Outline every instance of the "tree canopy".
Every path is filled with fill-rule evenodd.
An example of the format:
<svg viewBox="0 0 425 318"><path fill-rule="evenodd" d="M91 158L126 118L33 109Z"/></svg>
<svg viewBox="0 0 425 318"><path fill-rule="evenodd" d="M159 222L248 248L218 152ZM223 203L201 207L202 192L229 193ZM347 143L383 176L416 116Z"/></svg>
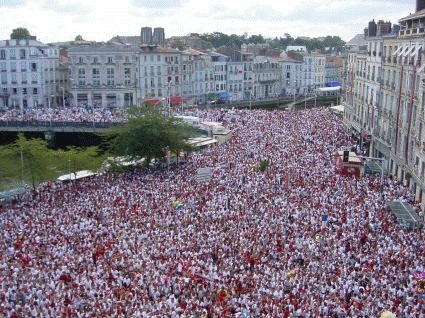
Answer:
<svg viewBox="0 0 425 318"><path fill-rule="evenodd" d="M83 35L77 35L74 40L76 42L78 42L85 41L82 36Z"/></svg>
<svg viewBox="0 0 425 318"><path fill-rule="evenodd" d="M246 44L250 43L255 44L268 44L270 49L284 50L291 45L295 45L306 46L308 51L320 51L324 53L330 51L335 52L339 52L343 50L345 43L339 36L331 36L329 35L324 37L307 39L302 37L294 38L288 33L285 33L283 37L276 37L272 39L264 38L261 34L248 36L246 35L239 35L233 34L229 35L219 32L215 32L211 33L206 33L202 34L194 33L190 33L188 37L197 37L202 41L197 44L202 43L200 49L211 48L218 49L222 47L230 47L234 49L240 50L242 44ZM173 43L173 47L184 48L184 40L180 38Z"/></svg>
<svg viewBox="0 0 425 318"><path fill-rule="evenodd" d="M187 144L186 140L195 134L196 128L185 123L181 119L171 116L166 116L156 109L147 107L133 107L128 111L129 119L127 123L121 126L112 128L106 135L109 146L109 150L112 154L120 156L129 156L135 158L145 158L147 164L153 159L159 159L164 157L167 148L172 152L177 154L183 151L192 150L191 146Z"/></svg>
<svg viewBox="0 0 425 318"><path fill-rule="evenodd" d="M97 170L106 156L100 152L98 147L76 148L68 148L65 150L54 150L48 147L46 140L38 138L31 139L27 139L23 134L19 134L16 141L8 145L0 147L0 190L15 187L19 185L28 184L35 188L41 182L48 180L56 179L59 175L80 170Z"/></svg>
<svg viewBox="0 0 425 318"><path fill-rule="evenodd" d="M13 29L11 35L10 34L10 39L27 39L31 36L29 32L26 28L20 27L19 28Z"/></svg>

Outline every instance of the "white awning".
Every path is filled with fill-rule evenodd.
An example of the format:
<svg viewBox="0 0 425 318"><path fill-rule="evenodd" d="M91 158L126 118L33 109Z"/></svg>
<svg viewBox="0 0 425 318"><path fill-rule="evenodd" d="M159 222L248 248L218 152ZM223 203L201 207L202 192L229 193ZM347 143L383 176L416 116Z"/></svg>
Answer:
<svg viewBox="0 0 425 318"><path fill-rule="evenodd" d="M341 88L341 86L337 86L333 87L326 87L316 88L316 91L319 92L327 92L331 91L331 92L335 91L339 91Z"/></svg>
<svg viewBox="0 0 425 318"><path fill-rule="evenodd" d="M411 53L411 57L413 57L417 55L418 55L418 54L422 47L422 45L415 45L415 50Z"/></svg>
<svg viewBox="0 0 425 318"><path fill-rule="evenodd" d="M409 47L408 45L408 50L407 48L403 54L403 56L407 56L414 50L415 46L416 45L412 45Z"/></svg>
<svg viewBox="0 0 425 318"><path fill-rule="evenodd" d="M403 47L404 46L399 46L396 51L393 52L392 55L397 55Z"/></svg>
<svg viewBox="0 0 425 318"><path fill-rule="evenodd" d="M401 50L399 51L398 56L404 55L404 52L408 49L408 45L404 44Z"/></svg>

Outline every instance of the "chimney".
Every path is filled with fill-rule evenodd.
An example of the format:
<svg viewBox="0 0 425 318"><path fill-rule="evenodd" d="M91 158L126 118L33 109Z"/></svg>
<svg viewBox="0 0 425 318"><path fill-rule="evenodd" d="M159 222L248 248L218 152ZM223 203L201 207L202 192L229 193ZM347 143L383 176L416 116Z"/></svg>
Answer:
<svg viewBox="0 0 425 318"><path fill-rule="evenodd" d="M416 0L416 12L420 11L421 10L425 9L425 0Z"/></svg>

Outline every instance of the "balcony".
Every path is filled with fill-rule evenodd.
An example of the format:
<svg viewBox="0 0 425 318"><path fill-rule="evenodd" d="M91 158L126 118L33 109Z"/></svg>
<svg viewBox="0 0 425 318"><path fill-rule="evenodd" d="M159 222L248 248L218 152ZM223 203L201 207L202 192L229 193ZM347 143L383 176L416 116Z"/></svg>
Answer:
<svg viewBox="0 0 425 318"><path fill-rule="evenodd" d="M400 30L400 34L399 32L400 37L420 36L424 36L425 34L425 28L421 26L417 26L409 28Z"/></svg>

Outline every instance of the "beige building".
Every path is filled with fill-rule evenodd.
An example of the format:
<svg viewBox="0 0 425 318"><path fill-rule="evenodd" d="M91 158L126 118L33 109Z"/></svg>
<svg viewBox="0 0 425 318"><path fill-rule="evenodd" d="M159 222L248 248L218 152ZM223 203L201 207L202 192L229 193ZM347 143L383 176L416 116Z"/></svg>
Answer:
<svg viewBox="0 0 425 318"><path fill-rule="evenodd" d="M70 65L70 75L72 100L71 104L74 106L86 106L118 108L137 104L141 98L138 88L139 78L139 71L138 62L140 58L140 46L111 43L83 42L83 43L75 45L68 49L68 54Z"/></svg>

